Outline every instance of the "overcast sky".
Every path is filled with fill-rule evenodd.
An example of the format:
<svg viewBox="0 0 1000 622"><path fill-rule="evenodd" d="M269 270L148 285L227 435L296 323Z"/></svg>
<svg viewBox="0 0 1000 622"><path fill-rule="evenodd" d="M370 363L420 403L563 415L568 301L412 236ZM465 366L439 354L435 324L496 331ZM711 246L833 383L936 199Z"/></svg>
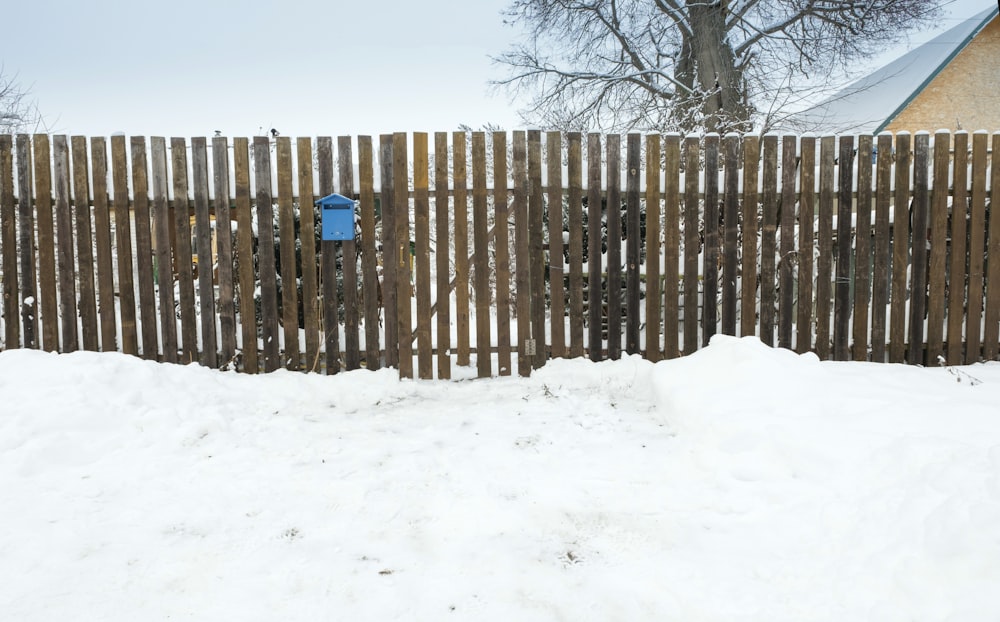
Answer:
<svg viewBox="0 0 1000 622"><path fill-rule="evenodd" d="M509 129L522 125L505 93L491 95L487 82L503 74L488 58L503 51L517 33L504 25L500 13L509 0L283 0L277 3L243 0L176 0L156 3L139 0L19 0L7 10L0 54L4 72L30 88L52 131L65 134L110 135L211 136L216 129L228 136L252 136L273 127L290 136L378 134L395 131L440 131L494 123ZM953 0L936 33L992 5L993 0ZM910 39L914 45L933 37L933 32L915 32Z"/></svg>

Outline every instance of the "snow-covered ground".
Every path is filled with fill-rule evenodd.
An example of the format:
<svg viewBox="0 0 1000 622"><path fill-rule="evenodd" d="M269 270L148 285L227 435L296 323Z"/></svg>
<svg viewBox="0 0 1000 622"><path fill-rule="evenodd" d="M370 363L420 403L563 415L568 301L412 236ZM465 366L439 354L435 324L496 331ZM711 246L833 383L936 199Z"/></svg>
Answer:
<svg viewBox="0 0 1000 622"><path fill-rule="evenodd" d="M0 619L20 621L277 620L532 620L989 621L1000 615L1000 364L930 369L888 365L828 362L765 347L755 340L717 337L709 348L683 359L653 365L636 357L596 364L581 360L552 362L528 379L402 382L393 370L355 372L329 377L282 372L257 377L148 362L116 354L5 351L0 360Z"/></svg>

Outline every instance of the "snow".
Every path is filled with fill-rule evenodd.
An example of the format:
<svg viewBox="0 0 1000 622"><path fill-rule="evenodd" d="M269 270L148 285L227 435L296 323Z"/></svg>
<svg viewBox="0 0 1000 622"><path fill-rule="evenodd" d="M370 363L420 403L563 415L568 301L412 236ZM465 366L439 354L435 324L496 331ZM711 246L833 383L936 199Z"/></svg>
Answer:
<svg viewBox="0 0 1000 622"><path fill-rule="evenodd" d="M359 371L328 377L280 371L259 377L144 361L113 353L52 354L22 350L0 352L0 581L0 611L10 620L442 620L958 620L970 622L1000 618L995 590L1000 575L1000 364L934 368L831 362L766 347L754 338L716 337L709 347L683 359L652 364L635 356L612 362L554 360L528 378L446 381L401 381L394 370Z"/></svg>

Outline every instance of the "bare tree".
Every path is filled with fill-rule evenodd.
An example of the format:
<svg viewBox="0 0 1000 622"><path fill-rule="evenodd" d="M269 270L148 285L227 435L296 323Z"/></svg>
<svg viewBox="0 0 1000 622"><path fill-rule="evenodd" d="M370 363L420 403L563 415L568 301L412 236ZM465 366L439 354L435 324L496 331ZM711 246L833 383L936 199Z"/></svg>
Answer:
<svg viewBox="0 0 1000 622"><path fill-rule="evenodd" d="M765 126L790 103L828 85L830 76L862 58L901 40L908 30L928 23L940 13L941 0L514 0L504 14L507 22L521 27L526 38L493 60L510 68L508 77L493 83L532 98L522 114L527 122L565 129L617 129L743 131Z"/></svg>
<svg viewBox="0 0 1000 622"><path fill-rule="evenodd" d="M40 126L42 119L36 104L29 96L29 91L20 85L15 76L7 76L0 65L0 133L7 134L12 134L17 132L34 131Z"/></svg>

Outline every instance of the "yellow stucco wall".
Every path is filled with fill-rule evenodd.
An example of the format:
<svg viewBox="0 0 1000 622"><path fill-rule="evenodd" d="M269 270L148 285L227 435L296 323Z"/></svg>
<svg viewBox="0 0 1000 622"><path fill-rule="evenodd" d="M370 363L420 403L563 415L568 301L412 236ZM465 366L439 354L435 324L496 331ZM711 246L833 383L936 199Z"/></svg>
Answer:
<svg viewBox="0 0 1000 622"><path fill-rule="evenodd" d="M1000 17L993 19L931 82L885 129L892 132L948 129L974 131L979 130L1000 131Z"/></svg>

